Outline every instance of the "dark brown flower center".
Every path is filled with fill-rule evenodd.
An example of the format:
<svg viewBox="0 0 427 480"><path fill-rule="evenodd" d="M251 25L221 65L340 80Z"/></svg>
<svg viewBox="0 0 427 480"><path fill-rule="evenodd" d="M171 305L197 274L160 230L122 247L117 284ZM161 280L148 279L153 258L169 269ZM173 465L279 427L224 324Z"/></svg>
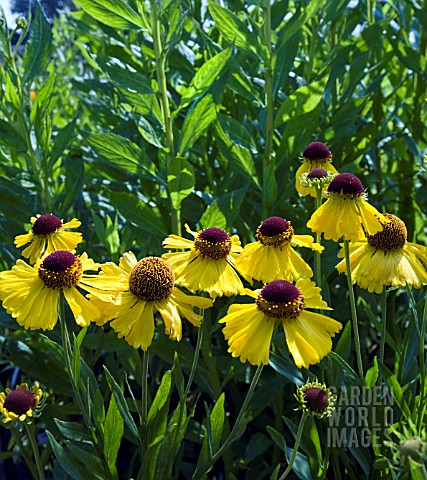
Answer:
<svg viewBox="0 0 427 480"><path fill-rule="evenodd" d="M329 396L325 393L323 389L316 387L312 387L306 389L304 393L304 399L306 403L307 408L311 411L317 413L321 413L326 411L329 405L330 401Z"/></svg>
<svg viewBox="0 0 427 480"><path fill-rule="evenodd" d="M316 168L312 170L307 174L307 178L312 179L320 179L328 177L328 172L321 168Z"/></svg>
<svg viewBox="0 0 427 480"><path fill-rule="evenodd" d="M139 261L132 269L129 279L129 289L139 300L146 301L159 301L167 298L171 293L174 287L175 278L172 269L166 261L157 257L148 257Z"/></svg>
<svg viewBox="0 0 427 480"><path fill-rule="evenodd" d="M73 287L80 281L82 274L82 266L80 258L68 251L58 250L47 256L40 265L38 272L39 277L48 288L56 289L69 288Z"/></svg>
<svg viewBox="0 0 427 480"><path fill-rule="evenodd" d="M284 219L278 216L274 216L266 219L258 228L256 232L256 239L264 245L269 246L280 246L286 242L290 242L292 238L294 231L290 223Z"/></svg>
<svg viewBox="0 0 427 480"><path fill-rule="evenodd" d="M204 230L199 233L194 242L195 247L202 257L208 257L217 260L225 259L229 254L231 250L232 242L230 237L224 230L212 227Z"/></svg>
<svg viewBox="0 0 427 480"><path fill-rule="evenodd" d="M6 397L4 404L4 408L10 412L20 415L24 414L30 410L34 408L36 401L34 394L30 391L25 389L17 389L10 392Z"/></svg>
<svg viewBox="0 0 427 480"><path fill-rule="evenodd" d="M325 144L321 142L311 142L305 149L303 153L303 158L307 160L330 160L332 156L331 152Z"/></svg>
<svg viewBox="0 0 427 480"><path fill-rule="evenodd" d="M404 246L407 240L407 230L404 222L397 217L391 214L382 215L391 221L383 224L383 230L373 235L367 235L367 240L369 244L376 249L387 251L395 250Z"/></svg>
<svg viewBox="0 0 427 480"><path fill-rule="evenodd" d="M299 289L290 282L283 280L276 280L269 283L262 289L257 298L256 302L258 309L265 313L266 315L277 318L286 318L288 319L297 318L304 307L304 299Z"/></svg>
<svg viewBox="0 0 427 480"><path fill-rule="evenodd" d="M346 195L357 196L364 194L364 188L362 183L358 177L350 173L341 173L334 178L331 182L328 188L328 192L331 193Z"/></svg>
<svg viewBox="0 0 427 480"><path fill-rule="evenodd" d="M55 216L51 214L44 214L37 218L33 226L32 230L34 235L43 235L45 236L50 234L62 227L62 223L60 219Z"/></svg>

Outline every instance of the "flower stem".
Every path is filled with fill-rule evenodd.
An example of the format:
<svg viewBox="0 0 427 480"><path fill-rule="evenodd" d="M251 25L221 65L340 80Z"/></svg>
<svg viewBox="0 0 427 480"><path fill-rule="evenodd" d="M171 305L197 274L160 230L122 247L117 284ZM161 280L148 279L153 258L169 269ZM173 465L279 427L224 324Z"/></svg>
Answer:
<svg viewBox="0 0 427 480"><path fill-rule="evenodd" d="M302 435L305 422L308 416L308 413L304 411L303 415L300 422L296 437L292 455L287 468L286 469L279 479L280 480L284 480L288 475L292 469L298 450Z"/></svg>
<svg viewBox="0 0 427 480"><path fill-rule="evenodd" d="M425 352L425 338L427 323L427 295L426 295L423 314L421 329L420 333L419 352L420 376L420 385L419 406L417 422L417 428L420 433L421 431L425 410L424 406L425 404L424 398L425 394L425 379L426 375Z"/></svg>
<svg viewBox="0 0 427 480"><path fill-rule="evenodd" d="M141 425L143 437L142 442L142 448L145 449L146 447L146 437L147 431L146 426L148 411L148 373L149 355L148 350L143 351L142 368L141 391Z"/></svg>
<svg viewBox="0 0 427 480"><path fill-rule="evenodd" d="M255 373L246 396L234 425L229 435L223 444L215 454L211 458L208 462L204 464L200 470L196 470L193 476L193 480L201 479L210 468L221 456L226 449L239 437L236 436L242 432L240 432L245 414L252 398L255 389L261 375L264 366L261 363L258 367Z"/></svg>
<svg viewBox="0 0 427 480"><path fill-rule="evenodd" d="M150 0L151 10L151 25L154 51L155 57L156 71L161 103L165 137L167 152L167 169L174 160L175 154L173 127L173 123L170 108L167 85L166 74L166 67L165 62L166 56L161 36L161 24L158 12L157 0ZM181 229L180 208L177 209L172 206L171 212L172 230L176 235L181 235Z"/></svg>
<svg viewBox="0 0 427 480"><path fill-rule="evenodd" d="M321 253L316 251L315 254L315 262L316 282L317 286L321 288ZM318 187L316 190L315 206L315 210L316 210L321 206L322 202L322 188ZM320 232L316 231L316 243L321 244L321 236Z"/></svg>
<svg viewBox="0 0 427 480"><path fill-rule="evenodd" d="M349 244L349 240L344 240L344 245L346 264L346 273L347 277L350 300L351 313L355 343L357 363L358 365L358 371L362 385L364 381L363 366L361 354L360 340L359 333L356 306L354 292L353 288L352 277L350 261Z"/></svg>
<svg viewBox="0 0 427 480"><path fill-rule="evenodd" d="M22 456L27 466L31 473L33 478L37 478L37 472L35 468L31 458L26 449L23 445L21 440L20 433L14 428L16 427L12 427L10 430L16 445L18 446L20 455Z"/></svg>
<svg viewBox="0 0 427 480"><path fill-rule="evenodd" d="M83 418L87 430L91 438L94 447L97 453L105 471L107 479L112 480L113 478L109 467L104 455L103 448L103 437L97 438L94 427L88 414L73 373L72 364L72 349L66 324L65 315L65 301L63 292L61 291L59 300L60 306L59 318L60 324L63 350L65 365L76 401Z"/></svg>
<svg viewBox="0 0 427 480"><path fill-rule="evenodd" d="M265 111L266 115L265 136L265 148L263 160L263 196L262 215L264 219L269 216L271 205L270 193L271 189L269 184L270 180L270 172L272 160L273 139L274 127L273 94L272 61L271 25L271 4L270 0L265 0L263 11L264 13L264 35L267 49L265 71Z"/></svg>
<svg viewBox="0 0 427 480"><path fill-rule="evenodd" d="M25 429L32 448L36 465L38 476L37 478L40 480L45 480L45 478L43 470L43 465L42 465L38 447L37 442L35 436L33 427L29 425L25 422Z"/></svg>
<svg viewBox="0 0 427 480"><path fill-rule="evenodd" d="M387 308L387 290L385 285L384 284L383 288L381 304L382 316L382 323L380 343L380 351L379 358L381 363L383 364L384 362L385 345L386 333Z"/></svg>

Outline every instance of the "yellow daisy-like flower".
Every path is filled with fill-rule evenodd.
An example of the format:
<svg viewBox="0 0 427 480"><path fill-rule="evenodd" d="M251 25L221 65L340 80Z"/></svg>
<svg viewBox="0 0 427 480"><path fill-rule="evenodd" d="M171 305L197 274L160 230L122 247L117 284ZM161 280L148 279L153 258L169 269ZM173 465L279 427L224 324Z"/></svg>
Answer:
<svg viewBox="0 0 427 480"><path fill-rule="evenodd" d="M313 237L308 235L294 235L294 231L291 223L280 217L274 216L267 219L259 226L256 232L256 237L257 241L246 245L240 255L236 258L235 262L236 268L246 276L267 283L277 279L285 279L290 281L294 281L302 277L313 277L313 272L309 265L300 257L292 247L296 246L310 248L320 253L323 251L324 247L314 241Z"/></svg>
<svg viewBox="0 0 427 480"><path fill-rule="evenodd" d="M317 195L315 187L303 186L301 182L301 176L310 172L315 169L322 169L328 174L332 175L337 172L335 168L331 163L332 155L326 145L321 142L313 142L307 146L303 153L303 162L296 172L296 179L295 186L297 190L301 195L305 196L309 195L316 198Z"/></svg>
<svg viewBox="0 0 427 480"><path fill-rule="evenodd" d="M324 234L325 239L331 239L336 242L342 237L346 240L354 242L365 239L365 234L372 235L382 230L383 225L389 221L384 217L372 206L367 201L363 185L357 176L349 173L343 173L336 176L331 182L328 188L328 199L313 214L307 224L312 231Z"/></svg>
<svg viewBox="0 0 427 480"><path fill-rule="evenodd" d="M423 285L427 285L427 273L424 267L427 263L427 247L407 242L407 230L403 221L391 214L382 215L390 221L383 225L383 230L373 235L368 235L364 241L349 244L352 282L369 291L380 294L384 287L405 287L407 283L410 287L419 288ZM346 272L346 262L344 258L336 267L340 273ZM343 249L339 253L340 258L344 257Z"/></svg>
<svg viewBox="0 0 427 480"><path fill-rule="evenodd" d="M32 230L26 234L16 236L14 243L19 248L29 243L30 245L23 250L22 254L25 258L29 258L30 263L33 264L44 254L49 254L57 250L74 250L78 244L82 241L82 234L77 232L68 232L67 229L80 227L81 222L74 218L71 221L64 223L58 218L51 214L44 214L31 217Z"/></svg>
<svg viewBox="0 0 427 480"><path fill-rule="evenodd" d="M154 314L157 310L165 322L165 332L173 340L182 340L182 327L181 316L186 318L195 326L200 327L202 316L193 312L193 307L204 309L212 307L212 299L186 295L174 286L174 274L169 264L161 258L155 257L148 257L138 261L132 252L126 252L121 259L118 266L113 263L109 262L101 267L102 271L97 280L97 287L119 293L111 303L103 303L103 317L99 324L112 320L110 325L118 334L119 338L124 337L128 344L135 348L141 347L144 351L151 345L155 327Z"/></svg>
<svg viewBox="0 0 427 480"><path fill-rule="evenodd" d="M198 291L207 291L212 298L223 295L228 296L236 295L243 289L243 285L234 268L235 259L242 250L238 235L229 236L224 230L217 228L208 228L197 233L192 231L185 225L187 232L193 235L194 240L189 240L172 234L162 242L166 249L174 249L187 250L183 252L173 252L162 255L170 264L174 272L177 284L186 288L193 292Z"/></svg>
<svg viewBox="0 0 427 480"><path fill-rule="evenodd" d="M5 392L0 392L0 412L3 417L3 423L6 423L17 420L23 422L29 417L32 417L35 410L39 404L43 394L42 390L39 388L39 384L35 383L31 391L30 389L29 391L28 384L24 383L15 388L15 390L11 390L7 388Z"/></svg>
<svg viewBox="0 0 427 480"><path fill-rule="evenodd" d="M101 314L97 307L88 300L78 289L82 289L108 300L112 296L103 294L93 287L91 276L83 274L87 270L96 270L100 267L84 253L79 257L68 251L59 250L52 253L43 259L39 259L35 266L30 266L20 259L11 270L0 272L0 298L6 311L14 317L20 325L26 329L31 328L47 330L53 329L58 319L58 303L60 292L62 291L78 325L84 327L89 325L91 321L97 321Z"/></svg>
<svg viewBox="0 0 427 480"><path fill-rule="evenodd" d="M331 337L342 329L341 323L321 314L306 310L313 309L331 310L321 298L320 290L310 279L304 278L299 280L294 284L284 280L276 280L267 284L263 289L254 291L246 289L242 293L250 296L255 299L255 303L234 305L229 308L227 315L219 321L226 324L223 333L228 341L229 351L233 357L239 357L242 362L248 361L253 365L267 364L269 360L269 352L273 334L276 327L281 325L284 329L288 347L298 368L306 367L320 362L323 357L329 353L332 347Z"/></svg>

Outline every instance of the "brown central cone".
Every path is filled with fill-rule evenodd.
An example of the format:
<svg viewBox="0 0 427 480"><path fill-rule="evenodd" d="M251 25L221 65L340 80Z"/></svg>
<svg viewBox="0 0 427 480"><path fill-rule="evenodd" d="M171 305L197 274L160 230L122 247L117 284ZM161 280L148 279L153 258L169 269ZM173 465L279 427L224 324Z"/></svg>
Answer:
<svg viewBox="0 0 427 480"><path fill-rule="evenodd" d="M129 289L137 298L143 301L159 301L165 299L171 294L174 287L175 278L172 269L166 261L158 257L148 257L139 261L132 269L129 279Z"/></svg>
<svg viewBox="0 0 427 480"><path fill-rule="evenodd" d="M68 251L59 250L52 253L45 258L39 268L38 273L39 277L47 287L53 289L72 288L79 282L82 276L82 264L80 258Z"/></svg>
<svg viewBox="0 0 427 480"><path fill-rule="evenodd" d="M208 257L217 260L225 259L230 254L232 243L230 236L224 230L213 227L204 230L199 233L194 242L195 247L200 253L201 257Z"/></svg>
<svg viewBox="0 0 427 480"><path fill-rule="evenodd" d="M36 401L35 395L31 391L24 389L20 388L12 391L8 394L5 400L4 404L4 408L10 412L20 415L24 414L30 410L34 408Z"/></svg>
<svg viewBox="0 0 427 480"><path fill-rule="evenodd" d="M283 280L274 280L266 285L259 294L256 300L257 308L267 315L276 318L286 318L288 319L297 318L304 307L304 299L299 289L290 282Z"/></svg>
<svg viewBox="0 0 427 480"><path fill-rule="evenodd" d="M391 221L383 224L383 230L373 235L368 235L367 238L368 244L377 249L387 251L398 249L403 247L407 240L407 230L404 222L394 215L386 213L382 215Z"/></svg>

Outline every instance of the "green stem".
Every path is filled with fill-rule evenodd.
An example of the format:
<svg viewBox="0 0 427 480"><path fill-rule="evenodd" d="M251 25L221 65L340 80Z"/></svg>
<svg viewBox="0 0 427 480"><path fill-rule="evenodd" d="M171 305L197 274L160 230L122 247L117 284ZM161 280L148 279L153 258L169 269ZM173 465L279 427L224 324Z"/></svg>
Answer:
<svg viewBox="0 0 427 480"><path fill-rule="evenodd" d="M420 334L419 351L420 375L420 392L419 401L420 405L418 410L417 427L418 431L421 432L421 428L423 421L425 410L425 404L424 400L425 392L425 379L426 375L425 352L425 338L427 323L427 294L426 296Z"/></svg>
<svg viewBox="0 0 427 480"><path fill-rule="evenodd" d="M308 413L304 411L302 418L300 422L295 441L293 452L287 468L286 469L279 479L280 480L284 480L290 472L292 469L298 450L302 435L305 422L308 416Z"/></svg>
<svg viewBox="0 0 427 480"><path fill-rule="evenodd" d="M165 60L166 57L161 36L161 25L158 13L157 0L150 0L151 10L151 25L157 77L160 95L167 151L167 169L175 158L174 138L173 131L173 125L168 95ZM172 230L176 235L181 235L181 229L180 208L176 209L172 207L171 217L172 221Z"/></svg>
<svg viewBox="0 0 427 480"><path fill-rule="evenodd" d="M234 425L229 435L223 444L207 463L203 465L201 469L196 471L193 476L193 480L201 479L214 463L220 458L223 453L237 438L237 434L242 432L240 432L244 417L253 395L255 389L261 375L264 366L261 363L258 367L255 373L246 396Z"/></svg>
<svg viewBox="0 0 427 480"><path fill-rule="evenodd" d="M25 429L32 448L37 469L38 477L36 477L40 480L45 480L45 478L43 470L43 466L40 458L39 451L33 428L31 427L26 423L24 423Z"/></svg>
<svg viewBox="0 0 427 480"><path fill-rule="evenodd" d="M23 445L20 436L20 434L13 426L10 430L13 438L15 442L19 449L19 452L24 459L25 462L31 473L33 478L37 478L37 472L35 468L31 458L26 449Z"/></svg>
<svg viewBox="0 0 427 480"><path fill-rule="evenodd" d="M202 324L198 329L196 348L195 349L192 365L187 384L184 394L184 403L187 398L189 394L190 389L193 382L198 362L201 347L203 338L203 329ZM203 324L203 319L202 322Z"/></svg>
<svg viewBox="0 0 427 480"><path fill-rule="evenodd" d="M317 287L318 285L321 289L321 253L316 251L315 254L315 265L316 279ZM316 210L321 206L322 202L322 188L316 188L315 209ZM321 236L320 232L316 231L316 243L321 244Z"/></svg>
<svg viewBox="0 0 427 480"><path fill-rule="evenodd" d="M344 239L344 245L346 264L346 271L350 301L351 313L355 343L357 363L358 365L358 371L362 385L364 381L363 366L361 354L360 340L359 333L357 315L355 299L353 287L351 268L350 260L349 245L349 241Z"/></svg>
<svg viewBox="0 0 427 480"><path fill-rule="evenodd" d="M268 217L270 212L269 198L268 193L270 189L268 184L270 175L268 173L271 167L272 159L274 124L273 99L272 57L271 28L271 5L270 0L265 0L264 11L264 34L267 52L266 56L265 77L265 102L266 116L265 139L265 150L263 160L263 199L262 214L263 218Z"/></svg>
<svg viewBox="0 0 427 480"><path fill-rule="evenodd" d="M60 297L60 308L59 317L63 350L65 363L66 368L72 388L74 396L80 411L82 414L85 425L100 459L106 474L107 479L114 480L107 462L105 458L102 445L100 445L100 440L102 443L102 436L98 439L95 433L94 427L92 423L80 394L80 392L75 380L72 367L72 349L66 324L65 315L65 301L63 292L61 290Z"/></svg>
<svg viewBox="0 0 427 480"><path fill-rule="evenodd" d="M143 440L142 445L144 450L146 447L146 426L148 411L148 373L149 355L148 350L144 351L143 352L142 366L141 393L141 425L143 433Z"/></svg>
<svg viewBox="0 0 427 480"><path fill-rule="evenodd" d="M380 351L379 358L381 363L383 364L384 362L385 345L386 333L387 308L387 291L386 286L383 286L382 299L381 299L382 321L381 333L380 344Z"/></svg>

